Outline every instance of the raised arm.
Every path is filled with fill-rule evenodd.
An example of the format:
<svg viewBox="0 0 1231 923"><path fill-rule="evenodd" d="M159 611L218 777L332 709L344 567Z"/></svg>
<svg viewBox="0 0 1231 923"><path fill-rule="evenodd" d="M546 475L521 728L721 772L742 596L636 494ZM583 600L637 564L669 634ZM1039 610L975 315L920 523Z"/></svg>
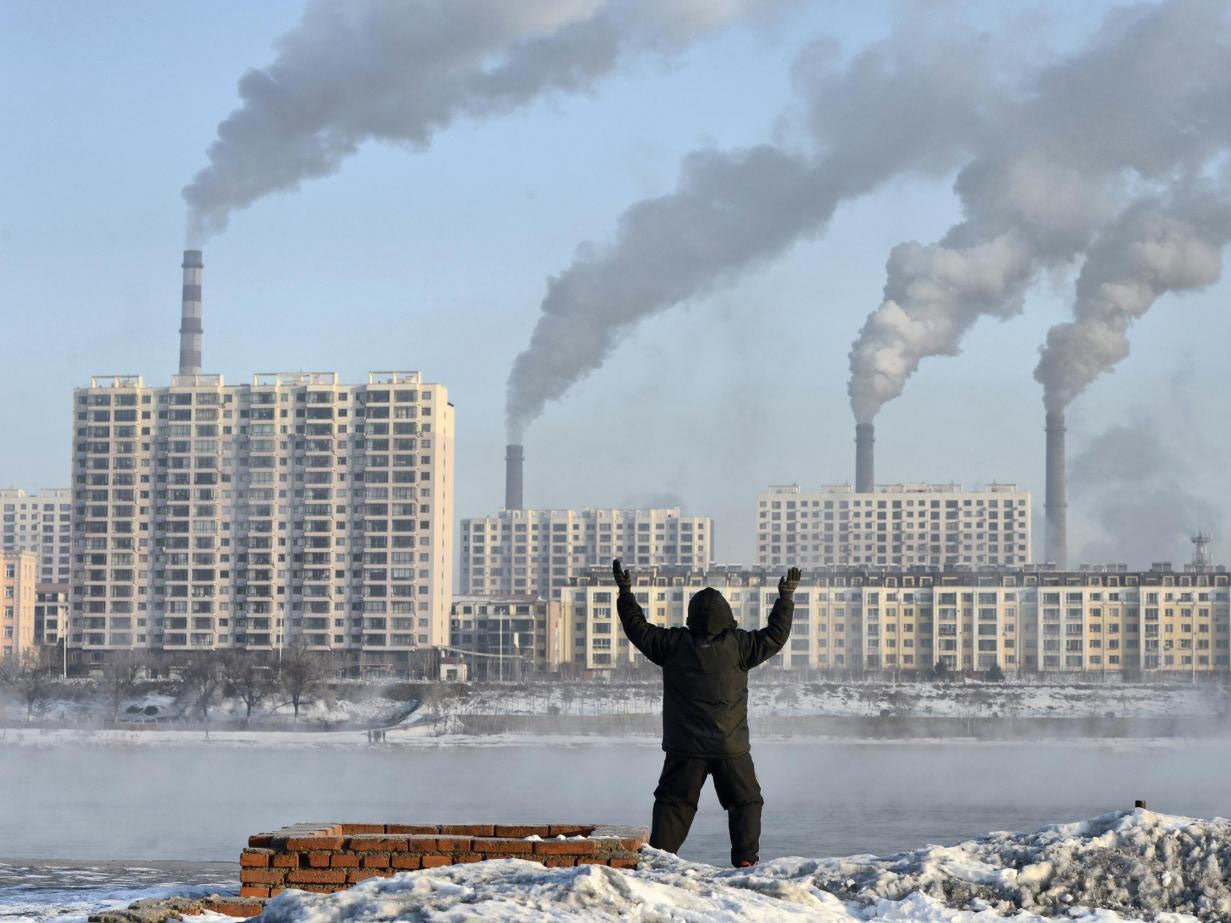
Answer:
<svg viewBox="0 0 1231 923"><path fill-rule="evenodd" d="M623 569L620 560L613 560L613 572L619 591L617 602L617 610L624 632L632 644L654 664L662 666L666 658L669 635L668 631L650 623L645 619L643 611L631 590L631 578L628 571Z"/></svg>
<svg viewBox="0 0 1231 923"><path fill-rule="evenodd" d="M793 566L779 582L779 597L772 609L766 627L744 634L743 664L746 669L750 669L764 662L780 651L787 641L791 629L794 605L793 595L801 577L800 569Z"/></svg>

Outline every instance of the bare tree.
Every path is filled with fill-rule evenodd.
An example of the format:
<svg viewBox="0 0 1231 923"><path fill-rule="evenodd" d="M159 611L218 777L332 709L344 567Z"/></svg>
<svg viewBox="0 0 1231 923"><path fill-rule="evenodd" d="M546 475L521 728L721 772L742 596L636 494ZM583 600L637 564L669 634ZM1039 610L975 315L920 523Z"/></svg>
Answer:
<svg viewBox="0 0 1231 923"><path fill-rule="evenodd" d="M245 704L245 725L249 722L253 711L269 696L276 686L274 674L268 664L257 653L245 651L230 651L223 656L222 667L224 680L231 693L239 698Z"/></svg>
<svg viewBox="0 0 1231 923"><path fill-rule="evenodd" d="M208 722L209 710L217 701L221 695L223 684L222 659L217 651L203 651L190 656L181 669L181 699L186 703L187 707L198 714L202 722Z"/></svg>
<svg viewBox="0 0 1231 923"><path fill-rule="evenodd" d="M280 686L293 708L294 719L297 720L301 706L315 699L324 688L332 672L331 664L325 656L308 648L300 639L285 648L282 655L280 671Z"/></svg>
<svg viewBox="0 0 1231 923"><path fill-rule="evenodd" d="M119 711L124 700L133 694L143 673L149 669L150 661L138 651L119 651L108 657L103 666L103 685L111 705L113 723L118 720Z"/></svg>
<svg viewBox="0 0 1231 923"><path fill-rule="evenodd" d="M41 714L50 698L54 680L40 653L32 649L27 649L20 654L6 656L0 666L0 685L11 688L26 707L26 719L29 723L37 712Z"/></svg>

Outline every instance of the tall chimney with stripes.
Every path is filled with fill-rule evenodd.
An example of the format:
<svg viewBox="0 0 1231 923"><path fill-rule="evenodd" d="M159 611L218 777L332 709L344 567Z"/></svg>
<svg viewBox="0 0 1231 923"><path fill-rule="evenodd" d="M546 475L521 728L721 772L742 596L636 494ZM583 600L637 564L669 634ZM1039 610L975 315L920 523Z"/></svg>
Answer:
<svg viewBox="0 0 1231 923"><path fill-rule="evenodd" d="M201 250L185 250L183 254L183 273L182 306L180 333L179 375L192 375L200 372L202 364L202 283L203 259Z"/></svg>

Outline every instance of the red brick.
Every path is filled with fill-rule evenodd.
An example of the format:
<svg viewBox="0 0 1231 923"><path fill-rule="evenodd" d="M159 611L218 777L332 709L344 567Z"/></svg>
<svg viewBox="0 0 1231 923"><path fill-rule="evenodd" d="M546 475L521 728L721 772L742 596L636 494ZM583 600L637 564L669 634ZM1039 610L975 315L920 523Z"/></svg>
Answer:
<svg viewBox="0 0 1231 923"><path fill-rule="evenodd" d="M240 897L253 897L266 898L270 896L270 888L266 886L251 885L243 884L240 889Z"/></svg>
<svg viewBox="0 0 1231 923"><path fill-rule="evenodd" d="M290 871L286 879L287 884L310 883L322 884L331 883L343 883L346 879L346 871L341 869L317 868L313 869L300 869Z"/></svg>
<svg viewBox="0 0 1231 923"><path fill-rule="evenodd" d="M425 855L421 857L422 868L429 868L445 866L452 864L452 860L450 856L446 855Z"/></svg>
<svg viewBox="0 0 1231 923"><path fill-rule="evenodd" d="M488 854L512 855L517 854L528 854L532 852L533 842L525 839L505 838L476 838L473 842L473 849L477 852Z"/></svg>
<svg viewBox="0 0 1231 923"><path fill-rule="evenodd" d="M339 832L348 836L361 835L379 834L383 835L387 832L385 824L342 824Z"/></svg>
<svg viewBox="0 0 1231 923"><path fill-rule="evenodd" d="M433 835L440 832L438 825L424 824L387 824L385 832L391 835Z"/></svg>
<svg viewBox="0 0 1231 923"><path fill-rule="evenodd" d="M570 855L574 856L591 855L596 854L596 842L592 840L551 840L533 841L533 853L537 855L552 855L559 856Z"/></svg>
<svg viewBox="0 0 1231 923"><path fill-rule="evenodd" d="M453 860L454 864L467 864L481 861L487 857L474 853L459 853L453 855Z"/></svg>
<svg viewBox="0 0 1231 923"><path fill-rule="evenodd" d="M283 869L249 868L241 868L241 884L261 884L266 885L282 883L287 872Z"/></svg>
<svg viewBox="0 0 1231 923"><path fill-rule="evenodd" d="M415 869L419 869L422 863L419 855L403 853L399 853L391 855L391 863L392 867L400 870Z"/></svg>
<svg viewBox="0 0 1231 923"><path fill-rule="evenodd" d="M331 866L331 858L335 853L328 851L314 851L306 854L306 862L300 864L313 868L325 868Z"/></svg>
<svg viewBox="0 0 1231 923"><path fill-rule="evenodd" d="M249 837L248 842L249 847L254 847L261 848L271 846L273 838L272 834L257 834Z"/></svg>
<svg viewBox="0 0 1231 923"><path fill-rule="evenodd" d="M246 900L238 898L214 898L206 901L204 907L210 911L228 916L246 918L256 916L264 910L264 902L260 900Z"/></svg>
<svg viewBox="0 0 1231 923"><path fill-rule="evenodd" d="M441 852L457 852L470 851L472 847L472 838L467 836L441 836L436 838L436 849Z"/></svg>
<svg viewBox="0 0 1231 923"><path fill-rule="evenodd" d="M319 850L337 850L342 848L347 838L340 835L326 835L324 836L297 836L288 838L285 847L288 851L305 852Z"/></svg>
<svg viewBox="0 0 1231 923"><path fill-rule="evenodd" d="M441 825L438 831L442 834L451 835L487 837L493 836L494 832L494 825L488 824L454 824L450 825Z"/></svg>
<svg viewBox="0 0 1231 923"><path fill-rule="evenodd" d="M576 864L577 859L569 856L546 856L540 860L545 867L571 867Z"/></svg>
<svg viewBox="0 0 1231 923"><path fill-rule="evenodd" d="M347 883L354 884L376 877L387 877L393 873L386 870L370 869L351 869L347 874Z"/></svg>
<svg viewBox="0 0 1231 923"><path fill-rule="evenodd" d="M387 853L395 851L405 851L409 848L407 838L393 838L382 835L378 836L373 835L369 836L362 835L350 837L347 842L347 849L356 852L382 852Z"/></svg>
<svg viewBox="0 0 1231 923"><path fill-rule="evenodd" d="M332 853L330 856L330 867L339 868L355 868L359 866L359 857L350 853Z"/></svg>
<svg viewBox="0 0 1231 923"><path fill-rule="evenodd" d="M549 835L553 837L560 835L569 836L587 836L595 829L595 825L559 824L549 824Z"/></svg>
<svg viewBox="0 0 1231 923"><path fill-rule="evenodd" d="M636 868L639 862L639 858L625 857L614 857L609 860L609 866L616 868Z"/></svg>
<svg viewBox="0 0 1231 923"><path fill-rule="evenodd" d="M384 853L369 853L362 856L362 864L364 868L388 868L390 864L390 854Z"/></svg>
<svg viewBox="0 0 1231 923"><path fill-rule="evenodd" d="M497 837L507 837L522 838L530 836L546 837L550 834L548 825L499 825L494 826L493 834Z"/></svg>
<svg viewBox="0 0 1231 923"><path fill-rule="evenodd" d="M410 835L406 837L407 843L407 851L412 852L427 853L436 851L437 836L432 835Z"/></svg>
<svg viewBox="0 0 1231 923"><path fill-rule="evenodd" d="M328 884L305 883L293 885L294 889L308 892L329 894L345 889L345 883L341 884Z"/></svg>
<svg viewBox="0 0 1231 923"><path fill-rule="evenodd" d="M269 867L272 854L272 850L245 849L241 854L240 859L240 867Z"/></svg>
<svg viewBox="0 0 1231 923"><path fill-rule="evenodd" d="M297 868L300 864L300 853L279 853L272 857L271 866L279 868Z"/></svg>

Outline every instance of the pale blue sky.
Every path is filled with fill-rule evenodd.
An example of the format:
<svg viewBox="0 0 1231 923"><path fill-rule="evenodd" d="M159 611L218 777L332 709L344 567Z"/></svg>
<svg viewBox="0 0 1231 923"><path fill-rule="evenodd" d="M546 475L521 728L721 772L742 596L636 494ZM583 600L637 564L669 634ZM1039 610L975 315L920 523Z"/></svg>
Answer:
<svg viewBox="0 0 1231 923"><path fill-rule="evenodd" d="M643 57L584 96L555 96L514 115L452 126L425 152L370 144L332 176L243 210L205 250L205 367L238 382L257 370L335 370L356 381L369 369L416 368L449 387L458 420L457 508L461 516L495 511L503 498L504 385L511 360L527 341L548 276L566 267L579 241L606 241L626 204L673 188L681 156L700 145L731 147L769 139L793 102L789 65L804 43L830 36L848 53L885 34L895 13L892 3L801 3L771 26L734 27L669 62ZM237 104L236 81L245 69L269 62L272 42L299 19L299 3L7 2L0 11L0 359L6 400L0 408L0 484L35 488L68 483L70 391L96 373L135 372L161 384L175 371L184 208L179 190L201 166L218 122ZM845 391L849 342L880 297L888 249L903 239L934 240L958 217L949 181L901 181L838 212L827 234L715 295L641 325L606 365L532 425L527 438L527 501L540 507L615 504L675 494L691 512L716 516L721 559L751 560L754 494L770 482L838 482L852 477L852 422ZM932 359L878 419L879 480L1017 481L1042 498L1041 393L1030 375L1046 328L1066 313L1071 279L1035 290L1022 318L978 326L957 359ZM1114 375L1098 382L1070 411L1072 444L1139 411L1159 416L1179 371L1192 416L1166 424L1192 452L1191 484L1224 507L1220 478L1228 449L1222 393L1228 287L1225 282L1199 295L1165 300L1133 332L1134 353ZM1026 42L1074 43L1097 22L1105 4L1046 4ZM946 6L955 22L993 19L998 5Z"/></svg>

